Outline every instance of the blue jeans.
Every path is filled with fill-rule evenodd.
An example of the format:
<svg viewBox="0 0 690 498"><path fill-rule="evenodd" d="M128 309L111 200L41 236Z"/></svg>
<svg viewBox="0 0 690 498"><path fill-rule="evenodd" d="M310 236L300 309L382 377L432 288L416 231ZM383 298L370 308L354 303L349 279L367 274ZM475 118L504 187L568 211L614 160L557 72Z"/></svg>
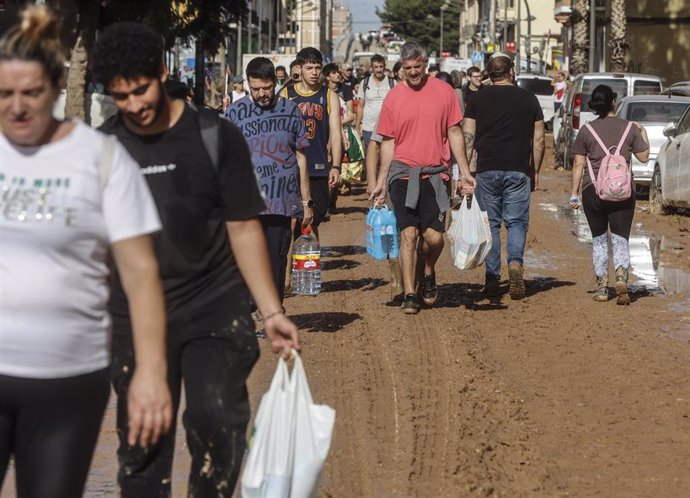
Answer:
<svg viewBox="0 0 690 498"><path fill-rule="evenodd" d="M502 221L507 229L507 262L517 261L522 265L527 232L529 223L530 191L531 182L529 176L523 173L514 171L485 171L477 174L477 181L476 196L481 208L487 212L492 232L492 246L486 260L486 279L491 280L499 280L501 272L501 249L500 230Z"/></svg>
<svg viewBox="0 0 690 498"><path fill-rule="evenodd" d="M372 131L364 131L363 129L362 133L363 137L363 145L365 153L365 155L367 150L370 142L371 141Z"/></svg>

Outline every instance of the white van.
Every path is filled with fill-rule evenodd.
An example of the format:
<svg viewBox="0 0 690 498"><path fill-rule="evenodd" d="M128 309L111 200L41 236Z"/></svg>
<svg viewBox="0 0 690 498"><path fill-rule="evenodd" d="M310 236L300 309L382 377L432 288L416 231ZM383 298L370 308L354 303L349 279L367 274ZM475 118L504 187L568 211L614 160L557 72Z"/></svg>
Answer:
<svg viewBox="0 0 690 498"><path fill-rule="evenodd" d="M618 102L627 96L638 95L660 95L662 88L661 80L658 76L632 73L586 73L576 76L568 92L564 107L562 122L564 142L564 163L567 170L572 167L573 156L570 148L574 142L581 127L588 122L593 120L597 117L588 107L592 92L598 85L607 85L616 93Z"/></svg>

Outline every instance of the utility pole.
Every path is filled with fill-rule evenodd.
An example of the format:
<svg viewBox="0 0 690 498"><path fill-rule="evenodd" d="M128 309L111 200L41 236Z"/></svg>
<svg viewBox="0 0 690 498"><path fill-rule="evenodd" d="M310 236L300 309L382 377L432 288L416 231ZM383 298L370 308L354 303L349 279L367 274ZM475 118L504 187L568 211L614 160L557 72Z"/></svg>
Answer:
<svg viewBox="0 0 690 498"><path fill-rule="evenodd" d="M596 0L590 0L590 20L589 26L590 30L589 43L589 73L595 72L595 68L596 66L595 61L597 53L596 34Z"/></svg>
<svg viewBox="0 0 690 498"><path fill-rule="evenodd" d="M235 75L239 75L242 70L242 21L241 17L238 17L237 24L237 35L236 60Z"/></svg>
<svg viewBox="0 0 690 498"><path fill-rule="evenodd" d="M491 44L494 44L496 40L495 31L496 33L496 4L497 0L490 0L489 26L489 37Z"/></svg>
<svg viewBox="0 0 690 498"><path fill-rule="evenodd" d="M528 29L526 43L527 41L527 54L526 58L527 68L527 73L531 73L532 66L531 65L531 56L532 52L531 41L532 41L531 34L531 26L532 18L528 0L524 0L527 12L527 27Z"/></svg>
<svg viewBox="0 0 690 498"><path fill-rule="evenodd" d="M517 0L517 20L515 32L516 53L515 60L515 70L518 75L520 72L520 65L521 49L522 45L521 40L521 21L522 23L521 14L521 6L522 2L521 0Z"/></svg>

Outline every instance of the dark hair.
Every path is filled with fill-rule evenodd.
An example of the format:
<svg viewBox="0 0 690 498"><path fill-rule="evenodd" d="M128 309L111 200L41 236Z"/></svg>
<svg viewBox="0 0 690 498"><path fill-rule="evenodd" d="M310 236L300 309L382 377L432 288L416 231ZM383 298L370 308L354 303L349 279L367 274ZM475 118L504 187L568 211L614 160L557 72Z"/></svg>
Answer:
<svg viewBox="0 0 690 498"><path fill-rule="evenodd" d="M290 73L295 66L300 66L301 64L301 63L298 59L294 59L289 65Z"/></svg>
<svg viewBox="0 0 690 498"><path fill-rule="evenodd" d="M453 81L453 80L450 74L444 71L438 72L435 78L445 82L454 88Z"/></svg>
<svg viewBox="0 0 690 498"><path fill-rule="evenodd" d="M490 59L486 68L489 78L493 81L500 81L505 79L508 77L513 66L512 60L506 56L495 56Z"/></svg>
<svg viewBox="0 0 690 498"><path fill-rule="evenodd" d="M284 72L287 72L285 66L281 65L275 67L275 71L277 72L281 70Z"/></svg>
<svg viewBox="0 0 690 498"><path fill-rule="evenodd" d="M300 50L297 54L296 58L299 62L299 66L307 63L316 64L323 64L323 59L322 55L320 51L313 47L307 47Z"/></svg>
<svg viewBox="0 0 690 498"><path fill-rule="evenodd" d="M370 62L372 64L376 62L377 63L383 63L385 67L385 63L386 61L385 59L382 55L378 54L376 54L371 57Z"/></svg>
<svg viewBox="0 0 690 498"><path fill-rule="evenodd" d="M440 70L440 66L437 64L433 64L431 65L430 65L427 72L431 72L434 71L439 72Z"/></svg>
<svg viewBox="0 0 690 498"><path fill-rule="evenodd" d="M91 72L95 81L107 87L115 78L120 77L129 80L139 77L159 78L163 59L163 38L142 23L125 22L113 24L104 31L93 51L91 58Z"/></svg>
<svg viewBox="0 0 690 498"><path fill-rule="evenodd" d="M323 65L322 71L323 75L328 76L332 73L334 72L338 72L339 70L337 64L333 63L329 63L324 66Z"/></svg>
<svg viewBox="0 0 690 498"><path fill-rule="evenodd" d="M401 68L402 67L402 63L399 61L395 63L393 67L393 72L397 74Z"/></svg>
<svg viewBox="0 0 690 498"><path fill-rule="evenodd" d="M256 57L250 61L247 65L245 73L247 78L254 78L258 79L276 81L276 71L272 62L267 57Z"/></svg>
<svg viewBox="0 0 690 498"><path fill-rule="evenodd" d="M39 7L33 6L22 10L21 22L8 30L0 40L0 61L4 61L16 59L37 62L43 66L45 73L53 87L59 87L64 75L64 57L59 37L59 23L52 11L43 6Z"/></svg>
<svg viewBox="0 0 690 498"><path fill-rule="evenodd" d="M589 103L589 108L595 112L600 118L606 117L611 110L613 103L616 99L616 95L610 87L606 85L598 85L593 91Z"/></svg>
<svg viewBox="0 0 690 498"><path fill-rule="evenodd" d="M480 68L475 66L474 66L467 68L467 76L471 77L473 74L482 72Z"/></svg>
<svg viewBox="0 0 690 498"><path fill-rule="evenodd" d="M184 100L193 95L190 88L185 84L177 80L169 79L165 85L166 91L169 96L174 99L180 99Z"/></svg>

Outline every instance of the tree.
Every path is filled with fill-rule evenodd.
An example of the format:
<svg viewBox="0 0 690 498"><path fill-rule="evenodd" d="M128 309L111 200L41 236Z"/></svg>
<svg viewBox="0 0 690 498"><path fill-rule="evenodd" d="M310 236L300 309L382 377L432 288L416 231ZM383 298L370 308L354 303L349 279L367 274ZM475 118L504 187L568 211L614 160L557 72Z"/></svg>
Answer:
<svg viewBox="0 0 690 498"><path fill-rule="evenodd" d="M383 11L377 8L377 14L382 22L392 24L394 32L403 38L410 41L414 40L424 46L428 52L438 51L439 47L441 10L444 0L385 0ZM453 1L444 13L443 40L444 51L457 53L459 42L459 4L457 0Z"/></svg>
<svg viewBox="0 0 690 498"><path fill-rule="evenodd" d="M72 49L67 84L67 101L65 111L66 116L84 119L86 114L85 89L89 56L95 42L97 31L113 22L124 21L141 21L162 35L166 41L166 48L172 47L177 39L187 42L195 38L202 49L214 53L231 31L228 21L246 16L246 2L242 0L48 0L48 4L58 12L73 10L77 13L76 41Z"/></svg>
<svg viewBox="0 0 690 498"><path fill-rule="evenodd" d="M626 0L612 0L611 5L611 39L609 43L612 50L611 57L611 70L615 72L620 72L625 71L627 67L626 58L627 47L626 34Z"/></svg>
<svg viewBox="0 0 690 498"><path fill-rule="evenodd" d="M570 67L571 74L575 75L586 72L588 68L588 51L589 41L588 34L589 30L588 21L588 0L575 0L573 12L573 50L572 61Z"/></svg>

